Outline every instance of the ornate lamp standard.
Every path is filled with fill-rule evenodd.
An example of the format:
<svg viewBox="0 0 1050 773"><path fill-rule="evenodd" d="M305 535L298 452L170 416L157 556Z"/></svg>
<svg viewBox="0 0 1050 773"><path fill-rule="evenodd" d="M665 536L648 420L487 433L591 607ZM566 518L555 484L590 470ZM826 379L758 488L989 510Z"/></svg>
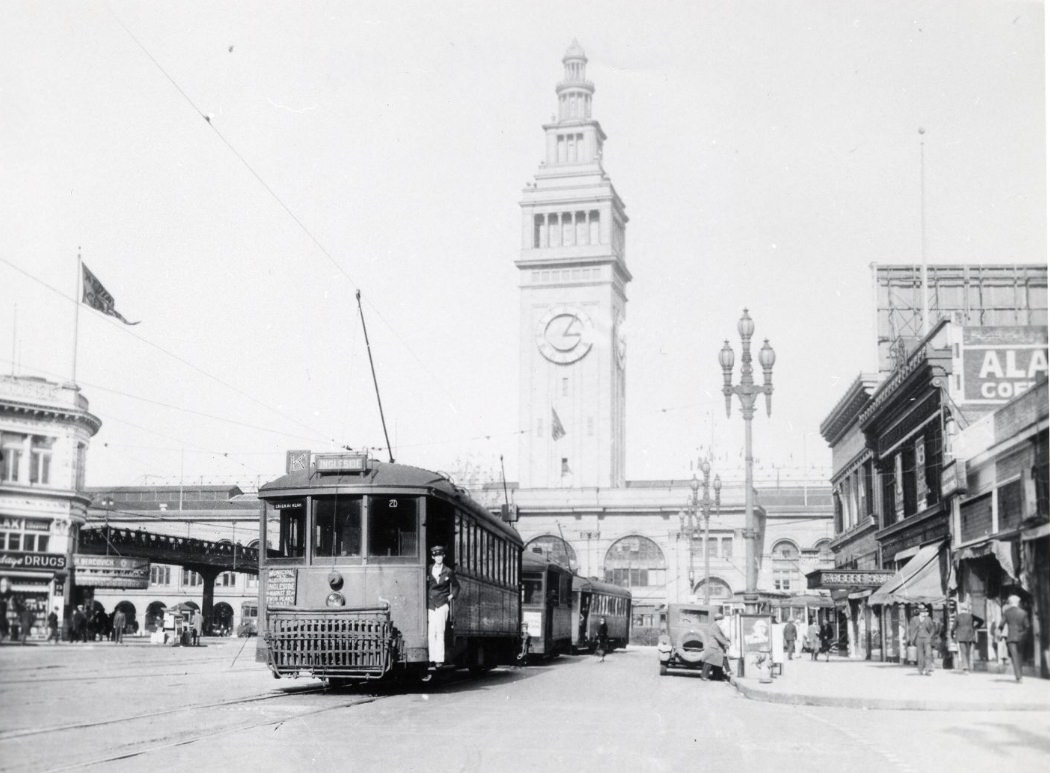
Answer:
<svg viewBox="0 0 1050 773"><path fill-rule="evenodd" d="M758 611L757 579L758 569L758 554L756 547L758 532L755 521L753 495L752 421L757 394L765 394L767 416L771 415L772 369L776 358L767 338L757 356L763 371L763 385L754 384L750 344L754 329L754 323L745 307L737 326L742 342L741 371L740 384L732 384L732 372L735 359L734 351L727 340L719 353L719 361L723 371L727 418L731 415L732 394L739 396L745 427L745 531L746 567L745 608L747 613L754 614Z"/></svg>
<svg viewBox="0 0 1050 773"><path fill-rule="evenodd" d="M705 574L704 593L704 605L710 605L710 558L711 552L709 538L709 523L711 512L711 502L708 495L707 483L709 466L705 460L704 465L704 541L704 570ZM720 498L721 482L720 477L716 474L713 481L713 487L715 491L714 503L716 508L716 513L720 508Z"/></svg>
<svg viewBox="0 0 1050 773"><path fill-rule="evenodd" d="M698 466L703 475L702 484L694 472L690 486L692 491L688 514L688 528L686 528L686 515L684 511L679 514L681 524L680 533L689 533L689 555L690 559L689 574L690 593L692 593L695 580L693 565L692 541L698 537L698 519L702 514L704 525L704 604L710 604L710 568L709 523L711 512L712 500L710 495L711 483L710 475L711 467L707 460L700 460ZM721 482L720 477L716 474L713 484L715 491L714 503L716 507L720 507L720 496ZM703 497L698 496L702 485Z"/></svg>

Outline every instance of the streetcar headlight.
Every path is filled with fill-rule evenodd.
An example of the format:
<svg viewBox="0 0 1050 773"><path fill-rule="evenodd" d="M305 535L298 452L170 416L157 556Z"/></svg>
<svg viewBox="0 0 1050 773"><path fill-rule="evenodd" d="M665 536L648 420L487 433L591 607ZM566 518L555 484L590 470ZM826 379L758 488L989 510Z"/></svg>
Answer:
<svg viewBox="0 0 1050 773"><path fill-rule="evenodd" d="M340 592L331 592L326 599L326 606L331 607L343 607L346 603L345 597Z"/></svg>
<svg viewBox="0 0 1050 773"><path fill-rule="evenodd" d="M333 591L337 591L341 589L344 581L342 575L337 571L332 571L328 576L328 582Z"/></svg>

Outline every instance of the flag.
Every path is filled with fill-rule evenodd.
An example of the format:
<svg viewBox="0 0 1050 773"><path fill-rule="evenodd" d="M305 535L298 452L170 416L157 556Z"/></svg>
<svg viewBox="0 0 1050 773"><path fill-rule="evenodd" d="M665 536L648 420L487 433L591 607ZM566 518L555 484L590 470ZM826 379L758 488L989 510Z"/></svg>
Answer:
<svg viewBox="0 0 1050 773"><path fill-rule="evenodd" d="M113 297L86 265L82 264L83 276L83 287L82 302L107 315L114 316L127 325L136 325L140 322L130 322L115 309L115 302Z"/></svg>
<svg viewBox="0 0 1050 773"><path fill-rule="evenodd" d="M552 427L551 431L553 440L556 441L565 436L566 432L555 409L552 406Z"/></svg>

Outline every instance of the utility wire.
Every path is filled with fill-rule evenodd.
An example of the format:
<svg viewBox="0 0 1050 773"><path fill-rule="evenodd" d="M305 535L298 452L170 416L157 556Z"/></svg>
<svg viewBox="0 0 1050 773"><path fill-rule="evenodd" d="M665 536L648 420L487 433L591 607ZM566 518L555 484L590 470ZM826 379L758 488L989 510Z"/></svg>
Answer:
<svg viewBox="0 0 1050 773"><path fill-rule="evenodd" d="M299 228L324 256L348 281L355 291L360 292L359 286L343 266L266 181L223 134L212 119L210 114L205 113L150 52L113 10L109 8L110 12L121 27L198 116L204 119L215 135L240 162ZM366 302L402 346L422 368L429 370L421 358L372 302L366 298ZM454 403L454 397L443 383L435 381L436 385L443 391L450 402Z"/></svg>
<svg viewBox="0 0 1050 773"><path fill-rule="evenodd" d="M292 422L318 436L324 436L324 434L294 417L264 403L254 396L206 371L182 357L147 339L108 317L104 317L104 320L126 334L131 336L220 385L283 418ZM76 304L79 301L25 270L5 258L0 257L0 261L69 302ZM94 388L134 397L136 396L96 385L89 385Z"/></svg>

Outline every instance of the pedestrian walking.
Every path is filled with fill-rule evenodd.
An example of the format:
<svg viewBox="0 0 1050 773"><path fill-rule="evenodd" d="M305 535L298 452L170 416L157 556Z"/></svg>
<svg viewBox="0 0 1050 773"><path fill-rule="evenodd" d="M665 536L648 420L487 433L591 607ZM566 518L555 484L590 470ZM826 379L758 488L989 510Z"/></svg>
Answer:
<svg viewBox="0 0 1050 773"><path fill-rule="evenodd" d="M122 644L126 623L126 616L123 610L118 607L113 614L113 640L115 644Z"/></svg>
<svg viewBox="0 0 1050 773"><path fill-rule="evenodd" d="M797 629L793 620L790 617L784 627L783 633L784 641L784 646L789 660L793 659L797 637Z"/></svg>
<svg viewBox="0 0 1050 773"><path fill-rule="evenodd" d="M59 608L57 605L49 614L47 618L47 623L49 631L48 641L56 644L60 641L59 620Z"/></svg>
<svg viewBox="0 0 1050 773"><path fill-rule="evenodd" d="M76 606L73 611L71 619L71 625L70 638L72 642L77 642L84 641L84 632L86 620L84 612L83 604Z"/></svg>
<svg viewBox="0 0 1050 773"><path fill-rule="evenodd" d="M806 645L811 655L811 660L816 660L819 651L820 631L817 621L813 619L807 629L806 636Z"/></svg>
<svg viewBox="0 0 1050 773"><path fill-rule="evenodd" d="M1022 667L1023 663L1021 649L1028 628L1027 613L1020 607L1020 597L1016 595L1009 595L1003 614L1003 619L1000 625L1000 632L1005 632L1007 649L1014 673L1015 681L1019 683L1022 681Z"/></svg>
<svg viewBox="0 0 1050 773"><path fill-rule="evenodd" d="M824 654L827 662L830 662L830 653L834 638L834 632L830 621L826 621L820 626L819 637L820 643L819 654Z"/></svg>
<svg viewBox="0 0 1050 773"><path fill-rule="evenodd" d="M34 616L32 604L23 598L19 612L20 632L20 644L25 645L33 624Z"/></svg>
<svg viewBox="0 0 1050 773"><path fill-rule="evenodd" d="M930 617L926 608L922 606L919 610L918 615L910 621L908 631L908 643L917 647L917 663L919 673L923 675L932 675L933 665L932 642L937 632L937 626Z"/></svg>
<svg viewBox="0 0 1050 773"><path fill-rule="evenodd" d="M963 603L958 606L956 618L952 628L951 635L957 645L961 669L964 674L968 674L972 669L972 658L974 645L976 641L976 630L983 624L984 620L972 614L969 604Z"/></svg>
<svg viewBox="0 0 1050 773"><path fill-rule="evenodd" d="M599 662L604 662L606 653L608 650L608 627L606 617L601 617L597 632L597 647L596 652L599 656Z"/></svg>

